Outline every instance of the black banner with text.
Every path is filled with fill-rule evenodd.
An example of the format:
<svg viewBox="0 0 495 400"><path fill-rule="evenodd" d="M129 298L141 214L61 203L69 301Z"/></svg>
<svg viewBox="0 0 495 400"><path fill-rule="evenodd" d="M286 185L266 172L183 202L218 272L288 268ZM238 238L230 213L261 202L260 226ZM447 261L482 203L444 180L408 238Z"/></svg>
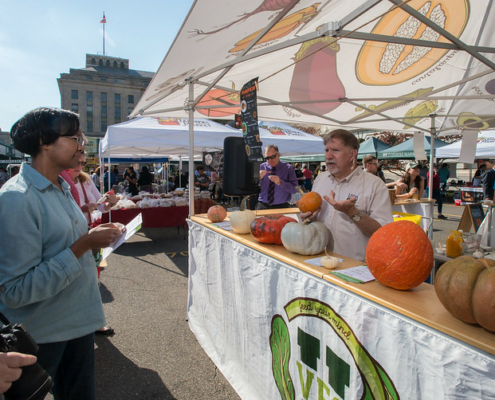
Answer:
<svg viewBox="0 0 495 400"><path fill-rule="evenodd" d="M250 162L263 161L262 143L259 134L257 105L257 97L258 77L246 83L242 88L240 97L241 103L241 114L242 122L241 127L244 138L246 153Z"/></svg>

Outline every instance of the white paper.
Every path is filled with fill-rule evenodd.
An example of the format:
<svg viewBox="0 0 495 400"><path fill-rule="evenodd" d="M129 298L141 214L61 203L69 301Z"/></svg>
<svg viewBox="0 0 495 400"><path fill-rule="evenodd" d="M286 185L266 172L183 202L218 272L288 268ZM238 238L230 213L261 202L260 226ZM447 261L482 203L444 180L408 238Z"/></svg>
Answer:
<svg viewBox="0 0 495 400"><path fill-rule="evenodd" d="M463 130L461 146L458 162L467 163L474 163L476 152L477 145L478 131L476 130Z"/></svg>
<svg viewBox="0 0 495 400"><path fill-rule="evenodd" d="M416 160L427 160L424 141L424 133L422 132L415 132L413 138L413 143L414 155Z"/></svg>
<svg viewBox="0 0 495 400"><path fill-rule="evenodd" d="M228 231L232 231L232 229L229 221L222 221L222 222L211 224L217 227L221 228Z"/></svg>
<svg viewBox="0 0 495 400"><path fill-rule="evenodd" d="M117 238L110 246L102 250L102 260L106 259L109 255L123 243L136 233L140 229L142 225L142 214L140 213L131 221L126 225L126 229L124 233Z"/></svg>
<svg viewBox="0 0 495 400"><path fill-rule="evenodd" d="M336 271L337 272L342 275L343 275L359 280L363 282L367 282L374 281L375 279L369 270L367 266L363 265L355 267Z"/></svg>

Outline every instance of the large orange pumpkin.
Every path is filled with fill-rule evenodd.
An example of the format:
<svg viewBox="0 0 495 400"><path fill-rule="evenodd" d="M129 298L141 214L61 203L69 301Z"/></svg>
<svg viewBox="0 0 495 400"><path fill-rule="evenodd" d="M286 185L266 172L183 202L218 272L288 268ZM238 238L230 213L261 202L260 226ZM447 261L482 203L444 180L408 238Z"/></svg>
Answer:
<svg viewBox="0 0 495 400"><path fill-rule="evenodd" d="M490 331L495 331L495 261L486 259L475 259L469 256L462 256L447 262L442 265L436 275L434 284L436 293L440 301L451 315L467 323L478 324Z"/></svg>
<svg viewBox="0 0 495 400"><path fill-rule="evenodd" d="M383 226L372 235L367 246L365 256L367 266L374 277L382 284L400 290L408 290L421 284L430 275L434 260L432 246L428 237L421 227L410 221L396 221Z"/></svg>
<svg viewBox="0 0 495 400"><path fill-rule="evenodd" d="M273 215L267 215L256 219L250 224L251 233L255 240L261 243L272 244L282 244L281 233L284 226L289 222L299 222L295 219L281 214L275 214Z"/></svg>
<svg viewBox="0 0 495 400"><path fill-rule="evenodd" d="M302 213L310 212L314 212L320 208L322 204L322 198L320 194L316 192L310 192L303 195L300 199L297 204L299 209Z"/></svg>

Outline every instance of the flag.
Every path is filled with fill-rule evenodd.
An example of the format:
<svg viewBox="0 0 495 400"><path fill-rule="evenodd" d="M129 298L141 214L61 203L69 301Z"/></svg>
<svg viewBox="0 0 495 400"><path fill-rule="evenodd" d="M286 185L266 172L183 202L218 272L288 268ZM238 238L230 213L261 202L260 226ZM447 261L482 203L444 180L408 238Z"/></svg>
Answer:
<svg viewBox="0 0 495 400"><path fill-rule="evenodd" d="M100 22L100 23L104 23L105 24L106 23L106 19L105 14L103 14L103 18Z"/></svg>

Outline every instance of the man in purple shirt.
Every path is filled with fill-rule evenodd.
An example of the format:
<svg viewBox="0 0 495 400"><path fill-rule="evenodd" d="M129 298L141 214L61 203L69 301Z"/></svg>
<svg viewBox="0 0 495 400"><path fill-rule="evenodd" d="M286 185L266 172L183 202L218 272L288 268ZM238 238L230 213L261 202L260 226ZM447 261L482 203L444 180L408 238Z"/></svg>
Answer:
<svg viewBox="0 0 495 400"><path fill-rule="evenodd" d="M269 145L265 147L264 156L266 161L260 165L260 193L257 205L257 209L265 209L290 208L291 206L289 202L291 198L292 194L296 193L297 179L293 166L287 163L280 161L280 155L278 147L274 145Z"/></svg>

